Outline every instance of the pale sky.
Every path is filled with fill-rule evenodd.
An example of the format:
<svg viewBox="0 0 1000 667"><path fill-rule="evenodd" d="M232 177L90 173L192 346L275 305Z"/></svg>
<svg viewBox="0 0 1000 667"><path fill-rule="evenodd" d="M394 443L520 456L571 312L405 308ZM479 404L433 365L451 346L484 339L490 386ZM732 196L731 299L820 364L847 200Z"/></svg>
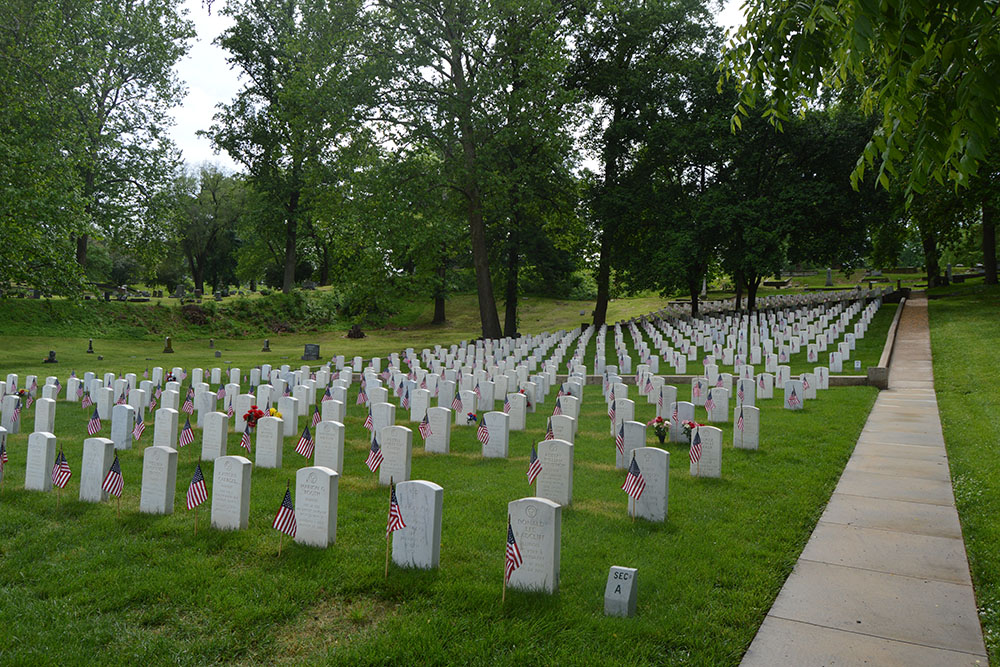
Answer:
<svg viewBox="0 0 1000 667"><path fill-rule="evenodd" d="M238 76L225 61L226 52L211 42L232 22L218 14L225 0L214 0L211 16L204 7L201 0L185 0L184 5L196 27L198 35L189 53L176 67L176 72L187 88L187 94L182 104L172 111L176 122L170 133L188 165L195 166L205 162L216 163L231 171L241 170L226 153L214 154L211 143L207 138L197 136L196 132L210 127L218 103L231 101L240 86ZM741 0L726 0L725 8L719 15L721 24L729 28L742 23Z"/></svg>

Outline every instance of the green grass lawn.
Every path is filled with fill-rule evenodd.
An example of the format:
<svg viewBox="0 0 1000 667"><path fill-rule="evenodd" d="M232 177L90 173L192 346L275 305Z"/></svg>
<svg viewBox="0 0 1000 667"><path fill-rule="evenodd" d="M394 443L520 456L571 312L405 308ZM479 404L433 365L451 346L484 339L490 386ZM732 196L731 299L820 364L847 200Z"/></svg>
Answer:
<svg viewBox="0 0 1000 667"><path fill-rule="evenodd" d="M932 290L929 310L935 386L949 459L956 502L961 522L987 648L992 662L1000 661L1000 509L1000 385L996 371L1000 364L1000 288L962 285Z"/></svg>
<svg viewBox="0 0 1000 667"><path fill-rule="evenodd" d="M138 514L142 448L121 454L125 487L120 521L111 502L96 506L77 501L86 413L76 406L59 402L55 430L75 472L57 510L57 495L23 491L26 434L9 437L10 461L0 496L0 600L5 640L0 643L0 662L8 664L81 663L99 654L108 663L333 662L344 664L415 664L419 663L735 665L739 662L814 527L861 430L877 391L866 387L834 388L800 412L782 411L778 398L764 403L760 452L734 450L727 424L721 480L693 479L688 475L687 448L672 444L669 516L665 524L629 520L603 402L597 386L586 387L575 454L574 502L563 514L561 588L555 596L510 592L501 607L506 502L531 494L525 476L529 447L542 437L553 397L528 418L528 431L511 435L509 460L482 460L472 427L454 429L451 455L425 455L416 434L412 476L445 487L440 570L429 572L392 569L383 579L387 495L364 465L367 450L362 407L348 406L345 469L340 485L337 543L324 551L287 543L277 558L278 534L269 526L288 482L305 460L293 452L295 438L286 438L283 469L253 471L249 530L226 534L208 528L208 504L203 508L198 535L183 498L200 451L201 437L180 452L174 515L157 517ZM603 617L603 587L610 565L638 567L639 614L630 620ZM636 419L650 420L655 407L637 400ZM229 435L229 452L238 452L238 434ZM202 464L211 488L213 464ZM142 444L152 441L151 424ZM28 431L34 415L25 414Z"/></svg>

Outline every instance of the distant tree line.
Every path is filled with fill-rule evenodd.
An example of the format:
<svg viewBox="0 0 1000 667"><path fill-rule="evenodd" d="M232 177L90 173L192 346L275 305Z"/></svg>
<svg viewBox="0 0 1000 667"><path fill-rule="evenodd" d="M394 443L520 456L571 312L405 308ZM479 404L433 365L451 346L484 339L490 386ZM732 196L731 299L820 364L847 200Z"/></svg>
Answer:
<svg viewBox="0 0 1000 667"><path fill-rule="evenodd" d="M873 99L873 81L885 81L878 58L846 63L854 77L815 78L845 52L835 45L847 33L821 8L803 15L802 3L755 3L737 39L726 43L707 0L230 0L212 5L234 21L217 39L244 85L202 131L242 169L230 174L213 165L183 166L165 132L169 109L181 102L182 85L172 73L195 33L178 0L67 0L57 3L11 0L0 7L0 206L5 242L0 245L0 285L30 286L54 294L79 295L87 281L172 285L189 281L199 290L243 284L292 290L306 280L334 287L342 312L356 317L390 308L399 298L433 300L435 322L445 321L445 298L457 289L477 291L483 336L516 334L519 294L532 293L595 299L594 323L604 323L609 299L621 292L648 290L689 296L695 309L705 277L726 277L750 309L764 280L791 265L890 266L917 247L931 283L942 280L941 253L981 256L989 279L995 281L996 135L980 128L982 105L964 105L966 140L949 151L927 134L933 119L896 98ZM801 22L793 37L816 63L789 72L772 24L787 30ZM886 115L896 108L909 115L911 135L887 135ZM972 71L979 61L948 50L949 59ZM990 13L977 12L970 20L993 21ZM868 29L892 31L876 21Z"/></svg>

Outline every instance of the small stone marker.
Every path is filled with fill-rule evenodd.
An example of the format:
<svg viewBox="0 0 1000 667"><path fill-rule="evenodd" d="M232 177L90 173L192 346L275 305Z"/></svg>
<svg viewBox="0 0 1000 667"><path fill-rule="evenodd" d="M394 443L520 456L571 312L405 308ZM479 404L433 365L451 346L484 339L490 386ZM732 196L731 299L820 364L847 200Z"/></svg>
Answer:
<svg viewBox="0 0 1000 667"><path fill-rule="evenodd" d="M171 447L151 446L145 449L143 453L143 468L141 485L140 512L150 514L173 514L178 454L177 450Z"/></svg>
<svg viewBox="0 0 1000 667"><path fill-rule="evenodd" d="M103 481L114 460L115 450L112 440L105 438L96 437L85 439L83 445L83 455L80 473L80 492L79 499L84 502L101 502L107 499L108 495L102 488Z"/></svg>
<svg viewBox="0 0 1000 667"><path fill-rule="evenodd" d="M216 459L212 487L211 525L218 530L238 530L247 529L248 523L252 463L242 456L226 456Z"/></svg>
<svg viewBox="0 0 1000 667"><path fill-rule="evenodd" d="M299 469L296 474L296 483L295 506L297 527L295 541L302 544L324 548L336 541L339 476L337 472L325 466L312 466Z"/></svg>
<svg viewBox="0 0 1000 667"><path fill-rule="evenodd" d="M634 616L636 609L636 577L637 569L618 566L611 566L609 573L605 594L604 613L609 616L630 617Z"/></svg>
<svg viewBox="0 0 1000 667"><path fill-rule="evenodd" d="M56 437L52 433L42 432L36 432L29 435L28 440L24 487L26 490L47 491L52 491L51 471L56 455Z"/></svg>
<svg viewBox="0 0 1000 667"><path fill-rule="evenodd" d="M169 336L165 338L165 341L163 353L173 353L174 351L172 348L172 340ZM91 349L87 351L92 351Z"/></svg>
<svg viewBox="0 0 1000 667"><path fill-rule="evenodd" d="M424 480L403 481L396 485L396 493L401 515L405 524L404 528L394 531L392 535L392 561L402 567L410 567L422 569L433 569L439 567L442 517L443 491L441 486Z"/></svg>
<svg viewBox="0 0 1000 667"><path fill-rule="evenodd" d="M509 502L508 509L512 531L522 557L522 564L511 575L506 587L516 590L556 593L559 586L561 541L561 506L547 498L529 497Z"/></svg>

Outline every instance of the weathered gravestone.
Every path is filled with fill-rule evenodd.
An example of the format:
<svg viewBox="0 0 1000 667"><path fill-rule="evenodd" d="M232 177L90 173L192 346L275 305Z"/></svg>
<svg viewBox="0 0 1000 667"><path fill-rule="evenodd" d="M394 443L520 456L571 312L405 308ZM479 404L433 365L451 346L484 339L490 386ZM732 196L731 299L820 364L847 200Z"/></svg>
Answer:
<svg viewBox="0 0 1000 667"><path fill-rule="evenodd" d="M627 501L629 514L634 517L644 518L650 521L659 522L666 522L668 505L669 473L669 452L655 447L643 447L633 450L635 460L645 483L644 489L641 495L637 500L629 496Z"/></svg>
<svg viewBox="0 0 1000 667"><path fill-rule="evenodd" d="M507 584L511 589L555 593L559 586L561 547L561 505L545 498L529 497L509 502L508 509L513 535L522 559L522 565L513 571Z"/></svg>
<svg viewBox="0 0 1000 667"><path fill-rule="evenodd" d="M219 457L226 456L227 450L228 422L228 415L221 412L210 412L205 415L202 436L203 435L201 461L213 461Z"/></svg>
<svg viewBox="0 0 1000 667"><path fill-rule="evenodd" d="M739 406L734 409L733 417L735 426L733 438L735 448L758 450L759 442L759 433L760 411L758 408L751 406Z"/></svg>
<svg viewBox="0 0 1000 667"><path fill-rule="evenodd" d="M722 430L718 428L709 426L703 426L694 428L691 434L691 448L700 448L700 458L690 461L690 476L695 477L721 477Z"/></svg>
<svg viewBox="0 0 1000 667"><path fill-rule="evenodd" d="M422 569L433 569L439 567L442 517L443 493L442 487L431 482L420 480L399 482L396 486L396 494L400 511L405 527L392 532L392 558L394 563L402 567L410 567Z"/></svg>
<svg viewBox="0 0 1000 667"><path fill-rule="evenodd" d="M143 453L143 468L141 485L140 512L151 514L173 514L178 454L177 450L170 447L152 446L146 448Z"/></svg>
<svg viewBox="0 0 1000 667"><path fill-rule="evenodd" d="M295 541L302 544L324 548L336 541L339 482L339 474L332 469L324 466L301 467L296 473L296 530Z"/></svg>
<svg viewBox="0 0 1000 667"><path fill-rule="evenodd" d="M114 444L110 439L97 437L85 439L83 445L83 455L80 472L80 492L79 499L83 502L101 502L107 499L108 495L102 488L104 479L114 460L115 456Z"/></svg>
<svg viewBox="0 0 1000 667"><path fill-rule="evenodd" d="M252 463L242 456L225 456L215 460L212 490L211 523L214 528L221 530L239 530L246 529L248 524Z"/></svg>
<svg viewBox="0 0 1000 667"><path fill-rule="evenodd" d="M25 490L52 491L51 471L56 455L56 438L52 433L44 432L35 432L28 436L27 456L25 474Z"/></svg>
<svg viewBox="0 0 1000 667"><path fill-rule="evenodd" d="M569 442L562 440L546 440L537 444L537 455L542 467L537 479L536 492L538 497L546 498L563 506L569 506L572 501L574 446Z"/></svg>
<svg viewBox="0 0 1000 667"><path fill-rule="evenodd" d="M484 418L489 435L488 443L482 445L482 457L487 458L508 458L509 442L510 419L508 415L498 411L485 413Z"/></svg>
<svg viewBox="0 0 1000 667"><path fill-rule="evenodd" d="M269 416L260 418L257 423L256 454L255 464L259 468L282 468L284 419Z"/></svg>
<svg viewBox="0 0 1000 667"><path fill-rule="evenodd" d="M384 428L378 432L383 458L382 464L379 468L379 485L388 486L391 480L398 482L409 480L411 472L412 448L412 432L408 427L393 425Z"/></svg>
<svg viewBox="0 0 1000 667"><path fill-rule="evenodd" d="M330 469L338 474L342 474L345 427L341 422L324 420L318 423L315 430L315 442L314 465Z"/></svg>
<svg viewBox="0 0 1000 667"><path fill-rule="evenodd" d="M424 448L426 452L441 453L447 454L450 450L450 439L452 423L452 412L448 407L428 407L427 414L431 434L424 439Z"/></svg>

